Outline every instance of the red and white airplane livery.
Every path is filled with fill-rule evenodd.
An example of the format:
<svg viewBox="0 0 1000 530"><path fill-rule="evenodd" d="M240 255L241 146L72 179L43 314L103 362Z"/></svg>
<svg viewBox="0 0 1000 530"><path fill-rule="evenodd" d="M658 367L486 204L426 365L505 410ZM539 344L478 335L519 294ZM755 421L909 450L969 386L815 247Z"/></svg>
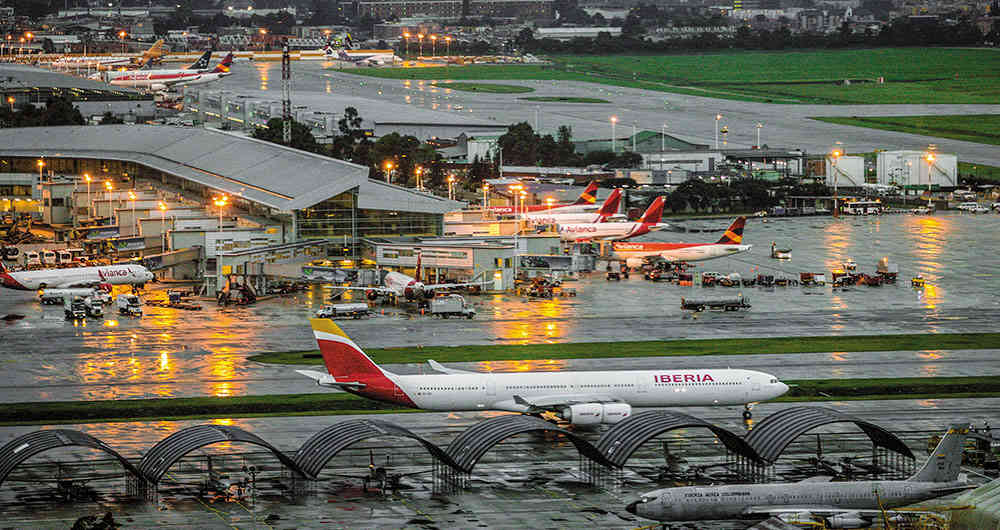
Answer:
<svg viewBox="0 0 1000 530"><path fill-rule="evenodd" d="M519 206L518 211L528 212L557 211L560 213L577 213L595 211L598 207L596 201L598 186L596 181L591 181L575 202L568 204L555 205L550 207L547 205L535 205ZM493 206L488 209L498 215L511 215L516 214L514 206Z"/></svg>
<svg viewBox="0 0 1000 530"><path fill-rule="evenodd" d="M339 289L364 291L368 293L389 293L399 298L411 301L432 298L437 290L477 285L482 285L487 282L450 283L436 284L425 284L420 280L421 262L421 249L416 249L416 278L396 271L387 271L382 279L383 285L379 287L343 286L335 286Z"/></svg>
<svg viewBox="0 0 1000 530"><path fill-rule="evenodd" d="M559 210L525 214L520 217L536 225L542 225L566 223L594 223L605 222L616 217L624 220L624 216L618 214L622 193L620 189L614 189L597 212L589 213L563 213Z"/></svg>
<svg viewBox="0 0 1000 530"><path fill-rule="evenodd" d="M205 71L188 70L172 73L163 73L136 71L129 72L122 76L111 78L107 83L113 86L121 86L160 91L177 86L187 86L206 83L219 80L223 77L230 75L230 68L234 57L230 52L212 71Z"/></svg>
<svg viewBox="0 0 1000 530"><path fill-rule="evenodd" d="M776 398L787 392L788 387L774 376L763 372L739 369L714 369L694 370L667 368L660 370L490 373L470 372L446 368L429 359L430 366L442 374L424 375L399 375L380 368L330 319L311 319L311 325L328 372L297 370L301 374L316 380L318 385L340 389L369 399L432 411L471 411L490 410L529 413L551 412L576 425L616 423L631 415L632 407L654 407L747 405Z"/></svg>
<svg viewBox="0 0 1000 530"><path fill-rule="evenodd" d="M661 196L654 200L640 219L636 222L600 223L561 223L557 225L558 231L563 241L622 240L665 228L669 225L660 222L665 201L665 197Z"/></svg>
<svg viewBox="0 0 1000 530"><path fill-rule="evenodd" d="M608 258L612 260L623 261L630 267L640 267L646 258L659 257L669 261L679 261L690 262L707 260L736 254L749 251L753 246L741 244L746 217L738 217L716 243L674 243L652 242L616 242L612 243Z"/></svg>
<svg viewBox="0 0 1000 530"><path fill-rule="evenodd" d="M17 290L36 290L49 288L58 289L95 286L100 284L121 285L142 285L154 279L154 275L143 266L134 264L56 269L47 269L24 271L10 271L0 263L0 280L4 287Z"/></svg>

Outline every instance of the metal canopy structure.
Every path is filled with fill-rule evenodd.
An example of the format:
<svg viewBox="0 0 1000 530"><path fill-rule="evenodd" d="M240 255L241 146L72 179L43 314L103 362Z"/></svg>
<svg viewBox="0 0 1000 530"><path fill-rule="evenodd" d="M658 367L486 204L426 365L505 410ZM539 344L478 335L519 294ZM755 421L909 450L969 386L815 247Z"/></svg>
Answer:
<svg viewBox="0 0 1000 530"><path fill-rule="evenodd" d="M510 437L529 432L552 432L566 436L582 455L599 464L609 467L614 465L600 451L586 440L571 432L544 420L535 417L515 414L500 416L482 421L462 432L445 450L465 472L470 473L480 458L495 445Z"/></svg>
<svg viewBox="0 0 1000 530"><path fill-rule="evenodd" d="M853 423L869 437L874 446L883 448L914 459L913 453L898 437L879 426L855 416L849 415L827 407L801 406L787 409L772 414L761 421L746 437L746 442L767 462L774 463L788 445L799 436L815 428L832 423Z"/></svg>
<svg viewBox="0 0 1000 530"><path fill-rule="evenodd" d="M190 452L205 446L222 442L241 442L260 446L269 450L285 466L301 475L305 475L296 462L255 434L236 427L216 425L197 425L176 432L159 442L146 453L138 465L138 471L150 484L157 484L170 467Z"/></svg>
<svg viewBox="0 0 1000 530"><path fill-rule="evenodd" d="M697 417L677 412L665 410L650 410L632 416L620 422L604 433L596 443L596 448L616 467L621 468L634 452L647 441L665 432L685 428L708 428L731 452L760 463L761 458L753 448L740 436Z"/></svg>
<svg viewBox="0 0 1000 530"><path fill-rule="evenodd" d="M0 450L0 485L4 482L10 473L20 464L31 457L46 451L63 447L80 446L100 450L114 457L129 473L138 478L142 478L140 471L130 462L117 452L100 440L80 431L61 429L33 431L6 443Z"/></svg>
<svg viewBox="0 0 1000 530"><path fill-rule="evenodd" d="M298 467L309 477L316 478L328 462L344 449L363 440L375 437L402 437L412 439L421 444L434 458L458 471L463 471L450 456L437 446L409 430L400 426L382 420L357 419L337 423L315 434L306 441L297 452L294 459Z"/></svg>

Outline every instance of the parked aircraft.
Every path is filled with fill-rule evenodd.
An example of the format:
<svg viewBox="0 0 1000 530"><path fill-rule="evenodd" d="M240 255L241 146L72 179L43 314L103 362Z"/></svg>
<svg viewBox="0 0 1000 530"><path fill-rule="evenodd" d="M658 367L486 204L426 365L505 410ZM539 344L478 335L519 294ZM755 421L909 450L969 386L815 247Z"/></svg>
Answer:
<svg viewBox="0 0 1000 530"><path fill-rule="evenodd" d="M662 212L666 197L661 196L656 198L643 215L637 222L603 223L575 223L557 224L558 231L563 241L622 240L641 235L668 227L668 225L660 222L662 217Z"/></svg>
<svg viewBox="0 0 1000 530"><path fill-rule="evenodd" d="M24 271L10 271L0 263L0 278L4 287L19 290L35 290L49 288L60 288L58 289L95 286L100 284L121 285L137 285L141 287L147 282L154 279L154 275L143 266L135 264L55 269L28 270Z"/></svg>
<svg viewBox="0 0 1000 530"><path fill-rule="evenodd" d="M88 78L107 82L111 81L121 77L142 74L161 76L166 75L189 74L193 72L203 73L209 70L212 51L206 51L198 60L185 67L178 69L153 69L145 68L138 70L113 71L94 73Z"/></svg>
<svg viewBox="0 0 1000 530"><path fill-rule="evenodd" d="M739 216L716 243L673 243L651 242L614 242L611 246L609 259L623 261L630 267L640 267L646 258L659 257L669 261L681 261L690 262L706 260L745 252L750 250L752 245L741 245L746 218Z"/></svg>
<svg viewBox="0 0 1000 530"><path fill-rule="evenodd" d="M392 53L380 53L376 51L363 51L365 50L349 51L341 49L336 50L336 57L338 60L350 62L366 66L374 66L391 65L397 62L402 62L402 59ZM332 58L332 47L328 46L324 50L327 56Z"/></svg>
<svg viewBox="0 0 1000 530"><path fill-rule="evenodd" d="M396 271L386 271L383 280L383 287L356 287L350 286L346 287L338 286L339 289L354 290L361 290L374 293L388 293L400 298L411 301L432 298L437 290L477 285L482 286L485 282L451 283L435 284L425 284L420 280L421 262L421 250L416 249L416 278Z"/></svg>
<svg viewBox="0 0 1000 530"><path fill-rule="evenodd" d="M596 181L591 181L575 202L567 204L560 204L549 207L548 205L535 205L519 206L518 210L522 212L542 212L575 213L590 212L595 211L598 207L596 200L598 185ZM515 213L515 206L492 206L487 208L494 213L500 215L510 215Z"/></svg>
<svg viewBox="0 0 1000 530"><path fill-rule="evenodd" d="M54 68L96 68L100 69L139 66L146 64L155 59L160 58L163 54L162 46L164 42L162 39L157 41L147 50L138 56L64 56L52 62Z"/></svg>
<svg viewBox="0 0 1000 530"><path fill-rule="evenodd" d="M556 372L480 373L446 368L432 360L428 360L429 366L442 374L424 375L398 375L378 367L332 320L311 318L311 325L328 372L301 370L297 372L315 380L318 385L341 389L370 399L427 410L446 411L494 410L538 414L550 412L576 425L614 424L629 416L633 407L705 406L716 405L746 405L775 398L785 393L789 387L770 374L742 369L687 369L665 368L661 370Z"/></svg>
<svg viewBox="0 0 1000 530"><path fill-rule="evenodd" d="M883 510L904 506L974 488L959 475L965 437L969 430L969 424L957 424L950 427L922 468L908 480L833 482L810 479L792 484L755 484L666 488L648 493L626 507L627 511L645 518L660 521L689 521L780 518L789 522L795 521L807 524L825 523L827 528L866 528L883 515Z"/></svg>
<svg viewBox="0 0 1000 530"><path fill-rule="evenodd" d="M219 80L223 77L230 75L230 67L234 57L230 52L214 69L208 72L186 71L170 74L161 74L139 71L127 72L122 76L110 79L109 84L113 86L124 86L159 91L178 86L187 86L201 84Z"/></svg>
<svg viewBox="0 0 1000 530"><path fill-rule="evenodd" d="M621 200L622 193L620 189L614 189L597 212L589 213L577 213L573 212L563 213L559 210L548 211L541 213L531 213L522 215L521 218L537 225L543 225L565 223L598 223L616 219L624 220L624 216L617 214Z"/></svg>

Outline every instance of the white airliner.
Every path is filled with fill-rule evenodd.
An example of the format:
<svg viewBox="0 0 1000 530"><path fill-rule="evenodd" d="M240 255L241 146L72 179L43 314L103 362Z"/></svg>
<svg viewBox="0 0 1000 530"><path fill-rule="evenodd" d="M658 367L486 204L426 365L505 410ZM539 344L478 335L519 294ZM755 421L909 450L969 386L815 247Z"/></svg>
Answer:
<svg viewBox="0 0 1000 530"><path fill-rule="evenodd" d="M36 270L26 271L9 271L0 263L0 278L4 287L19 290L36 290L50 288L69 288L94 286L100 284L123 285L142 285L154 279L154 275L143 266L135 264Z"/></svg>
<svg viewBox="0 0 1000 530"><path fill-rule="evenodd" d="M156 91L166 90L171 87L197 85L219 80L223 77L230 75L230 68L234 55L230 52L213 70L202 72L190 70L182 70L178 73L158 74L154 72L135 71L127 72L120 76L112 78L107 83L113 86L121 86L146 89Z"/></svg>
<svg viewBox="0 0 1000 530"><path fill-rule="evenodd" d="M391 65L402 61L402 59L390 52L384 52L373 50L356 50L348 51L341 49L335 52L337 60L345 61L367 66L374 66ZM328 58L333 58L334 52L333 47L329 46L323 50Z"/></svg>
<svg viewBox="0 0 1000 530"><path fill-rule="evenodd" d="M477 285L482 285L486 282L447 283L441 284L425 284L420 281L421 261L421 251L417 248L416 253L417 260L416 264L417 278L395 271L387 271L383 279L383 287L371 287L337 286L338 289L355 290L378 293L389 293L397 297L412 301L433 297L436 290Z"/></svg>
<svg viewBox="0 0 1000 530"><path fill-rule="evenodd" d="M163 54L162 46L164 42L162 39L155 42L149 49L145 51L139 56L64 56L57 59L51 63L53 67L58 68L96 67L100 69L125 67L132 66L140 66L147 63L152 60L160 58Z"/></svg>
<svg viewBox="0 0 1000 530"><path fill-rule="evenodd" d="M198 60L183 68L177 69L149 69L145 68L138 70L111 71L95 73L89 76L90 79L108 82L121 77L139 74L143 74L157 76L175 76L180 74L203 73L209 70L212 52L207 50Z"/></svg>
<svg viewBox="0 0 1000 530"><path fill-rule="evenodd" d="M622 193L620 189L614 189L597 212L590 213L582 212L574 212L564 213L560 210L556 210L536 213L523 214L521 218L535 225L540 225L578 223L599 223L617 218L624 219L624 216L617 215Z"/></svg>
<svg viewBox="0 0 1000 530"><path fill-rule="evenodd" d="M716 243L675 243L653 242L612 242L608 258L612 260L624 261L629 267L640 267L646 258L658 257L672 262L677 261L691 262L700 261L746 252L751 249L751 245L745 245L741 244L746 217L738 217Z"/></svg>
<svg viewBox="0 0 1000 530"><path fill-rule="evenodd" d="M522 212L540 212L577 213L592 212L598 209L596 198L598 189L598 185L596 181L591 181L577 199L574 203L550 205L546 204L518 206L516 209ZM515 213L515 206L489 206L488 210L498 215L510 215Z"/></svg>
<svg viewBox="0 0 1000 530"><path fill-rule="evenodd" d="M661 196L656 198L643 215L637 222L603 223L561 223L556 226L563 241L622 240L641 235L668 227L668 225L660 222L665 201L665 197Z"/></svg>
<svg viewBox="0 0 1000 530"><path fill-rule="evenodd" d="M532 413L552 412L577 425L616 423L631 415L632 407L650 407L747 405L775 398L787 392L788 386L767 373L738 369L711 369L697 370L666 368L659 370L629 371L487 373L468 372L446 368L431 360L427 360L431 367L443 374L427 375L397 375L379 367L330 319L311 319L311 325L328 372L301 370L297 372L315 380L318 385L336 388L370 399L433 411L472 411L487 410Z"/></svg>

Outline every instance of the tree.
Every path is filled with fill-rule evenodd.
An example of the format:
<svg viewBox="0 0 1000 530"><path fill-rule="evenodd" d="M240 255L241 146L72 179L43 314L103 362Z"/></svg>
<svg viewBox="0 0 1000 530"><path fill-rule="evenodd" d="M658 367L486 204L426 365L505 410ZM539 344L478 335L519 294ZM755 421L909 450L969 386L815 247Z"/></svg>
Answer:
<svg viewBox="0 0 1000 530"><path fill-rule="evenodd" d="M538 161L538 148L539 138L527 122L520 122L509 127L507 132L497 140L502 151L503 163L509 165L534 166Z"/></svg>
<svg viewBox="0 0 1000 530"><path fill-rule="evenodd" d="M338 129L340 134L334 137L331 147L331 156L361 164L370 164L372 161L370 153L371 143L366 136L362 127L363 120L355 107L346 107L343 116L338 122Z"/></svg>
<svg viewBox="0 0 1000 530"><path fill-rule="evenodd" d="M124 122L123 120L114 116L110 111L106 111L103 115L98 125L106 125L123 124Z"/></svg>
<svg viewBox="0 0 1000 530"><path fill-rule="evenodd" d="M293 120L291 130L291 147L298 149L315 153L324 154L324 149L317 143L315 138L312 134L310 128L298 122ZM253 133L252 137L258 139L274 143L282 144L283 136L283 120L280 118L270 118L267 123L266 128L257 128Z"/></svg>

